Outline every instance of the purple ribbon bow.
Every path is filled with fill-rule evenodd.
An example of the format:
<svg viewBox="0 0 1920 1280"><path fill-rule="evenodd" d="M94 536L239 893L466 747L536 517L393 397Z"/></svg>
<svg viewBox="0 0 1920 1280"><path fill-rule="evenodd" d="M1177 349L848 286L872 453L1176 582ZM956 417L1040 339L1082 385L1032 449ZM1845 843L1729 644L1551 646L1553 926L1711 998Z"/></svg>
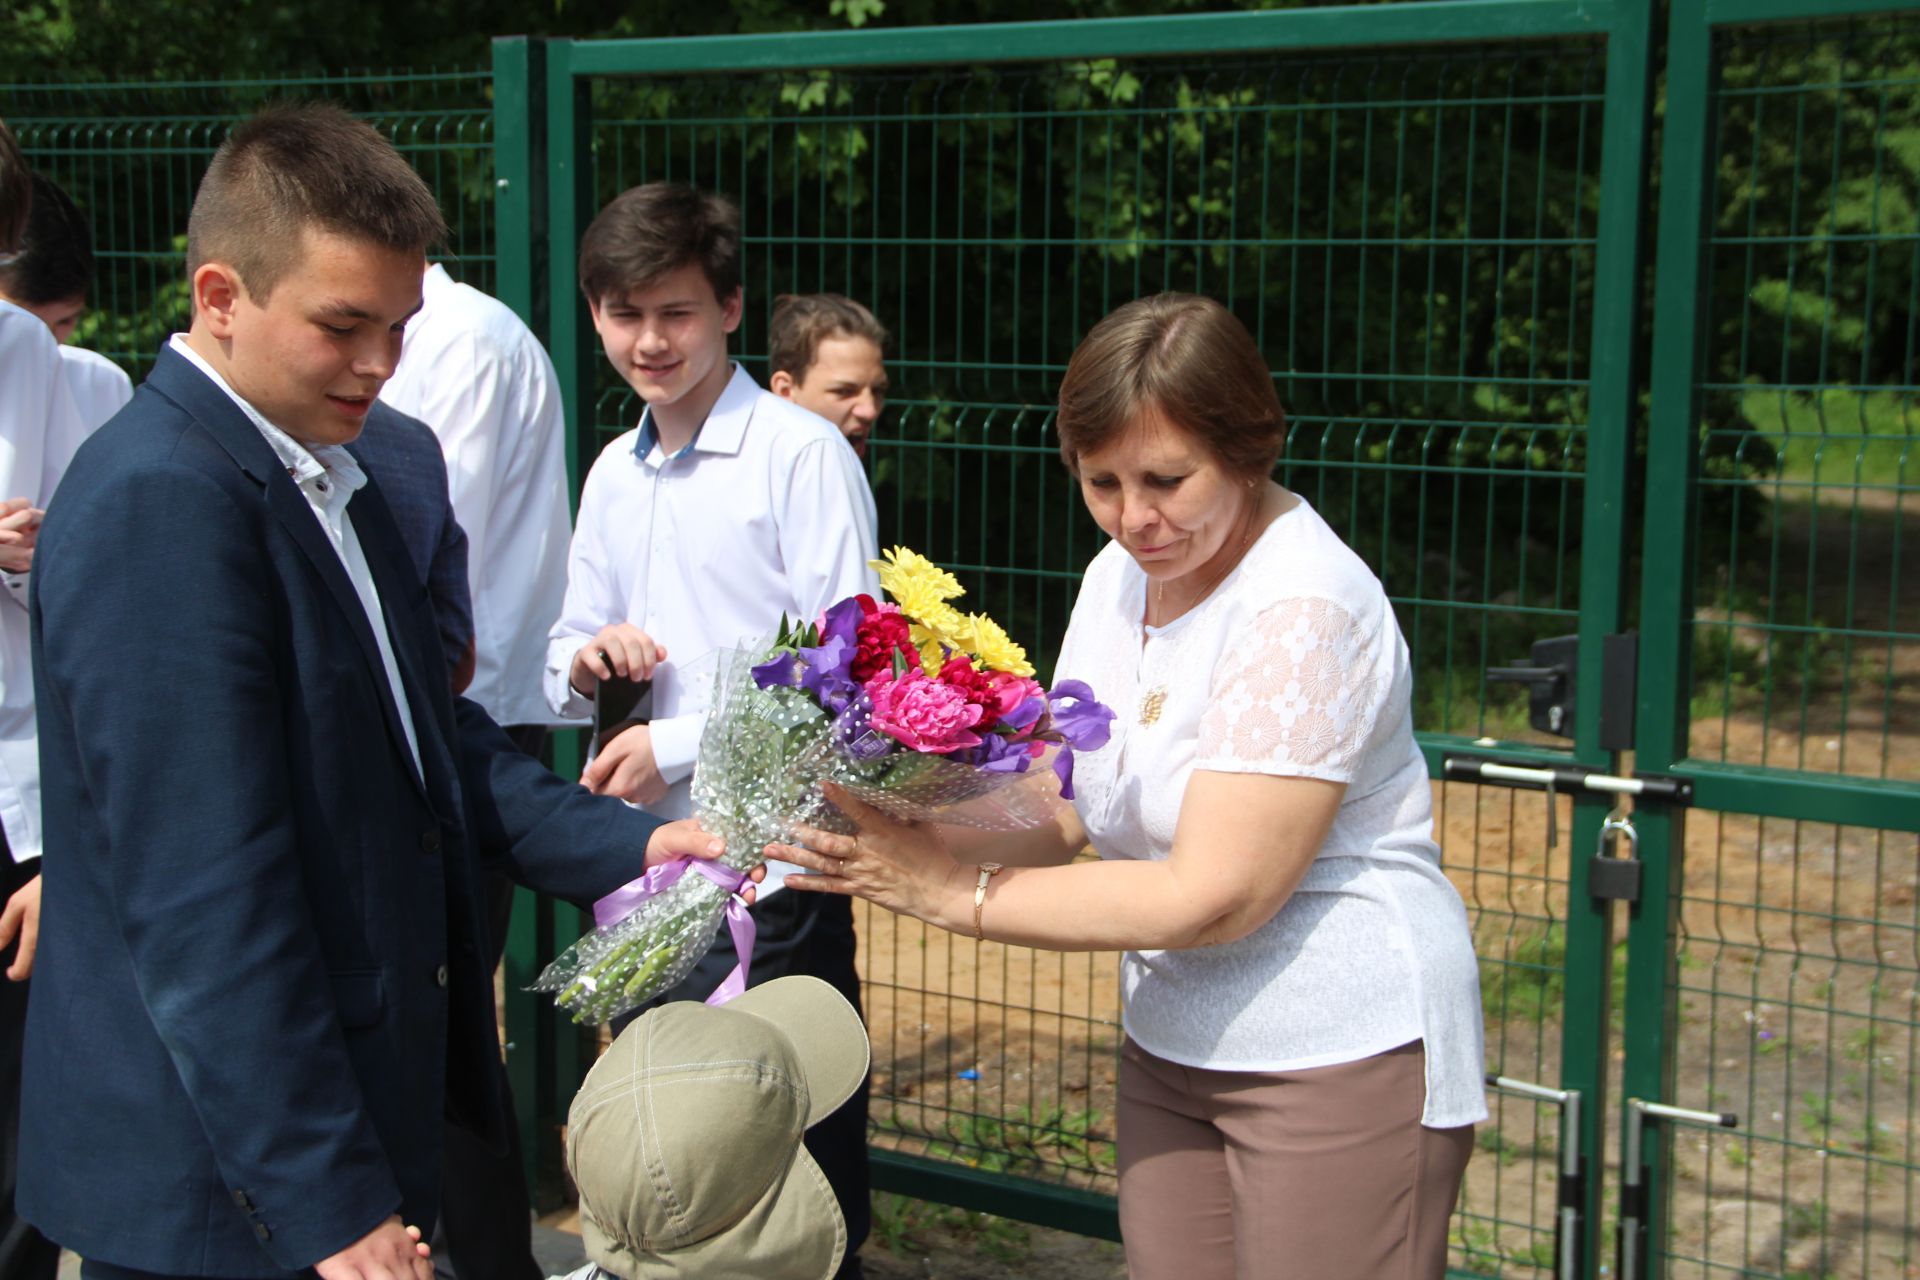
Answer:
<svg viewBox="0 0 1920 1280"><path fill-rule="evenodd" d="M747 874L708 860L680 857L654 866L639 877L594 903L595 925L604 928L632 914L641 904L666 890L691 868L728 892L725 915L735 947L738 964L704 1003L719 1006L744 992L757 928L741 894L748 882Z"/></svg>

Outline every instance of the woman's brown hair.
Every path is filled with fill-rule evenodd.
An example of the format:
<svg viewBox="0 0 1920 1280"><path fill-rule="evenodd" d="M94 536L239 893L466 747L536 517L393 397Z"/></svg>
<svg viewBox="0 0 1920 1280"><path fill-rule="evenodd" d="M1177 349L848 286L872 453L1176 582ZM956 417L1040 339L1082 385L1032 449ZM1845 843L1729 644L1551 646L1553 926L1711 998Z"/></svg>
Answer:
<svg viewBox="0 0 1920 1280"><path fill-rule="evenodd" d="M1228 472L1245 478L1265 478L1277 462L1285 441L1285 417L1268 367L1248 331L1232 313L1212 299L1190 294L1164 293L1128 302L1097 323L1074 352L1060 387L1057 420L1062 459L1077 476L1079 457L1112 444L1150 408L1196 438Z"/></svg>

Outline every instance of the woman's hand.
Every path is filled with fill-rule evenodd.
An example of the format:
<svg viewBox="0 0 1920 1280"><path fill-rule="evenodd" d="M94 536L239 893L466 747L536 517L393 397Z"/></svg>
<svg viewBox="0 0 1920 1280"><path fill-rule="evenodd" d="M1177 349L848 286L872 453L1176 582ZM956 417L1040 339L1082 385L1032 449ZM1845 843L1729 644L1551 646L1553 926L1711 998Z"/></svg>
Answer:
<svg viewBox="0 0 1920 1280"><path fill-rule="evenodd" d="M811 874L787 877L785 884L795 890L849 894L945 928L958 928L962 913L971 920L971 892L964 869L954 860L935 828L925 823L903 823L858 800L830 782L823 787L828 798L857 825L856 835L845 836L803 827L797 834L806 847L778 844L766 846L765 855L805 866ZM966 905L963 913L955 906L963 897Z"/></svg>
<svg viewBox="0 0 1920 1280"><path fill-rule="evenodd" d="M648 841L644 866L649 869L682 857L701 860L714 860L725 852L724 842L704 829L692 818L662 824L654 830ZM756 884L764 879L766 869L763 864L754 867L748 874L748 879ZM742 887L741 895L750 906L755 900L756 892L751 883Z"/></svg>

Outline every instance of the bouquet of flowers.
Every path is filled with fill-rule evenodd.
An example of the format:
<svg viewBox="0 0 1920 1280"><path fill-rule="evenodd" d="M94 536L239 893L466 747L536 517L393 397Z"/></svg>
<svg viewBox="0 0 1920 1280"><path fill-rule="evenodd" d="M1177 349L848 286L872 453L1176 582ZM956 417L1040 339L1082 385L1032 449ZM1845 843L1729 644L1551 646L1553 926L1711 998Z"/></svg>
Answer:
<svg viewBox="0 0 1920 1280"><path fill-rule="evenodd" d="M743 990L754 930L739 892L767 842L791 841L800 826L848 832L852 825L825 799L820 783L831 781L892 816L1013 831L1048 820L1055 794L1071 799L1074 752L1106 745L1113 715L1082 681L1042 688L1024 651L988 616L960 612L951 604L964 590L950 572L898 546L873 563L891 603L863 595L838 602L810 624L783 620L777 633L752 650L733 651L718 664L715 692L691 784L695 811L703 827L726 840L727 852L713 863L679 860L659 866L596 905L596 928L546 968L534 988L553 992L579 1023L609 1020L679 983L704 951L724 915L741 962L708 1002L720 1003Z"/></svg>

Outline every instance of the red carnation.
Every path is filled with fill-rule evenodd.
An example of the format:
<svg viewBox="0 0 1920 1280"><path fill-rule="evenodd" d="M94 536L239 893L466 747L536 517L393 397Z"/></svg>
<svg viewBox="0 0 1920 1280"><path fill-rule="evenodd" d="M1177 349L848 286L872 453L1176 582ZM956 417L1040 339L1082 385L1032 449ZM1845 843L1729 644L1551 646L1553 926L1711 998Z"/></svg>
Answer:
<svg viewBox="0 0 1920 1280"><path fill-rule="evenodd" d="M977 732L985 733L994 727L1002 713L1001 699L995 687L991 674L976 669L965 654L950 654L939 673L938 679L962 692L970 703L981 708L982 716L975 728Z"/></svg>
<svg viewBox="0 0 1920 1280"><path fill-rule="evenodd" d="M891 671L894 652L900 652L908 668L918 668L920 664L919 654L911 642L908 621L894 604L880 606L864 618L856 631L857 649L851 665L851 674L854 680L863 684L877 673Z"/></svg>

